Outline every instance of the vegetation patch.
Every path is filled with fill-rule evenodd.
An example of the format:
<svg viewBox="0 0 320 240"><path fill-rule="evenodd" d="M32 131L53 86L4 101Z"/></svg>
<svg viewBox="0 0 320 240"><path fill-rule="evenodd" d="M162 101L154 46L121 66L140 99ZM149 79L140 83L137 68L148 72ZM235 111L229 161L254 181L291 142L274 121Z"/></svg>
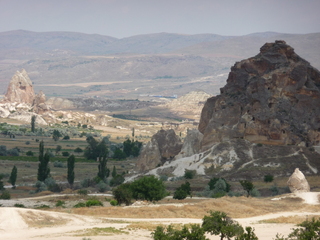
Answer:
<svg viewBox="0 0 320 240"><path fill-rule="evenodd" d="M97 235L104 236L108 236L118 234L129 234L129 232L123 231L124 230L113 228L115 227L98 228L94 227L96 228L88 228L84 230L81 233L73 235L76 236L99 236Z"/></svg>
<svg viewBox="0 0 320 240"><path fill-rule="evenodd" d="M20 214L29 227L37 228L48 227L54 226L63 225L67 224L69 220L66 219L61 217L54 217L49 214L45 212L40 212L26 211L28 212L20 213Z"/></svg>

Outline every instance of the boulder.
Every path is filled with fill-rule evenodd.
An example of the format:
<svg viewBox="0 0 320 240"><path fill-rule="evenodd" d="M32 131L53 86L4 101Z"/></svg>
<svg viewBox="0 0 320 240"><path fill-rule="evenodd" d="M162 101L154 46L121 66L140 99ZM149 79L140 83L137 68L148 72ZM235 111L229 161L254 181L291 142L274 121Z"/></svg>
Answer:
<svg viewBox="0 0 320 240"><path fill-rule="evenodd" d="M168 130L159 130L156 134L152 136L151 141L146 144L143 148L139 156L137 163L136 170L140 171L144 171L152 169L159 165L161 165L167 161L171 160L181 151L182 143L179 137L175 133L173 129Z"/></svg>
<svg viewBox="0 0 320 240"><path fill-rule="evenodd" d="M292 193L303 192L310 192L310 187L304 175L299 169L300 168L296 168L294 172L290 177L287 183Z"/></svg>
<svg viewBox="0 0 320 240"><path fill-rule="evenodd" d="M283 41L276 41L272 43L267 43L261 47L259 55L238 62L232 67L227 80L227 84L220 90L220 95L207 99L202 111L198 129L204 135L201 144L202 151L208 149L216 143L234 139L245 139L251 142L278 145L297 145L302 144L309 147L320 145L320 72L295 53L293 48L288 45Z"/></svg>
<svg viewBox="0 0 320 240"><path fill-rule="evenodd" d="M33 103L33 111L38 114L42 114L47 111L49 110L49 109L45 102L46 102L46 98L45 94L41 91L39 91L39 92L35 97Z"/></svg>

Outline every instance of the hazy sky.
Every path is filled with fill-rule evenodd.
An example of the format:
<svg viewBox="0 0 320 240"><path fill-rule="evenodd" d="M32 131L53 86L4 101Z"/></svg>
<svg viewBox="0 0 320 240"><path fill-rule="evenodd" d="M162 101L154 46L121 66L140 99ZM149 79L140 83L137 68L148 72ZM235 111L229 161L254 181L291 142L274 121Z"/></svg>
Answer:
<svg viewBox="0 0 320 240"><path fill-rule="evenodd" d="M286 33L305 33L320 32L320 0L0 0L0 32L20 29L40 32L49 31L68 31L101 34L121 38L141 34L156 33L163 32L189 34L212 33L223 35L243 35L256 32L272 31Z"/></svg>

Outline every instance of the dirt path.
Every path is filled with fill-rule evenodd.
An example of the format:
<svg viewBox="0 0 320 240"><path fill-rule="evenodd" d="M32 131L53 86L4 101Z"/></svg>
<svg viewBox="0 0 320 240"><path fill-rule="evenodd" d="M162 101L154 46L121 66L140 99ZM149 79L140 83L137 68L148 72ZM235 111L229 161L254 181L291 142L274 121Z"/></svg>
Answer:
<svg viewBox="0 0 320 240"><path fill-rule="evenodd" d="M185 218L165 219L136 219L114 218L96 218L65 213L52 212L30 209L10 208L2 207L0 210L0 231L2 239L13 240L29 239L38 240L42 239L57 240L80 240L85 237L89 237L93 240L108 239L118 240L122 239L129 240L141 239L142 240L151 239L150 231L144 230L134 230L126 227L133 222L151 222L159 224L182 223L182 224L191 223L196 223L201 224L201 219L189 219ZM275 238L276 234L279 233L286 235L291 232L291 228L295 226L292 224L261 224L257 221L284 216L292 216L296 215L303 216L318 214L320 216L320 212L316 213L298 212L284 212L282 213L270 214L262 216L239 219L234 219L244 226L251 226L255 228L255 232L260 240L269 240ZM108 227L124 231L125 233L110 233L110 235L104 235L92 236L92 230L88 230L90 235L83 235L86 229L101 228L106 228ZM208 235L208 239L218 239L220 237ZM40 226L46 222L51 226ZM29 219L32 219L31 224Z"/></svg>

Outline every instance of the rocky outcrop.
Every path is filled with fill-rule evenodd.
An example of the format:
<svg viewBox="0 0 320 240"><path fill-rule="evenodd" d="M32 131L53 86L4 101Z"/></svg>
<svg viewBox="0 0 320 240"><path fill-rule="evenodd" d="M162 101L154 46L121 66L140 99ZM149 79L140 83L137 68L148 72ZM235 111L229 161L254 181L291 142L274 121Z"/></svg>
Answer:
<svg viewBox="0 0 320 240"><path fill-rule="evenodd" d="M294 172L290 177L287 183L292 193L303 192L310 192L310 187L304 175L299 169L300 168L296 168Z"/></svg>
<svg viewBox="0 0 320 240"><path fill-rule="evenodd" d="M43 117L34 113L30 112L20 111L22 112L16 112L9 115L8 118L13 119L15 119L24 122L30 123L31 121L32 116L36 116L36 123L40 125L47 125L47 122L42 118Z"/></svg>
<svg viewBox="0 0 320 240"><path fill-rule="evenodd" d="M235 139L215 144L207 151L196 154L165 163L163 166L151 170L146 174L151 174L159 176L163 175L172 176L183 176L186 169L196 171L198 175L202 175L220 177L224 177L234 181L246 179L262 179L265 175L270 174L274 176L289 176L297 167L307 175L317 175L320 169L320 164L319 160L320 154L306 147L290 146L282 146L255 144L243 139Z"/></svg>
<svg viewBox="0 0 320 240"><path fill-rule="evenodd" d="M74 109L75 107L72 101L71 101L67 99L55 97L54 97L47 99L46 105L51 107L51 108L56 110L67 109Z"/></svg>
<svg viewBox="0 0 320 240"><path fill-rule="evenodd" d="M167 161L171 160L181 151L182 143L179 137L175 134L174 130L170 129L171 130L159 130L156 134L152 136L151 141L146 144L142 150L136 165L136 170L140 171L144 171L152 169L159 165L161 165Z"/></svg>
<svg viewBox="0 0 320 240"><path fill-rule="evenodd" d="M238 62L232 67L228 77L226 86L221 89L221 94L208 99L202 111L198 129L204 136L201 144L202 150L208 149L217 143L235 139L246 139L252 142L279 145L288 145L313 146L320 145L320 72L296 54L292 48L283 41L276 41L272 43L267 43L261 47L259 54L254 57Z"/></svg>
<svg viewBox="0 0 320 240"><path fill-rule="evenodd" d="M21 71L17 71L10 81L7 91L4 98L4 101L10 102L25 103L31 105L32 105L35 97L34 89L33 88L32 83L26 71L27 70L22 69Z"/></svg>
<svg viewBox="0 0 320 240"><path fill-rule="evenodd" d="M197 129L193 129L189 130L188 128L187 133L187 135L184 140L182 148L180 152L175 158L176 159L178 159L191 156L200 152L200 148L202 139L204 134L200 133Z"/></svg>
<svg viewBox="0 0 320 240"><path fill-rule="evenodd" d="M49 110L49 109L45 102L46 102L46 98L44 93L41 90L35 97L34 101L33 102L33 107L34 105L33 111L38 114L42 114L47 111Z"/></svg>

